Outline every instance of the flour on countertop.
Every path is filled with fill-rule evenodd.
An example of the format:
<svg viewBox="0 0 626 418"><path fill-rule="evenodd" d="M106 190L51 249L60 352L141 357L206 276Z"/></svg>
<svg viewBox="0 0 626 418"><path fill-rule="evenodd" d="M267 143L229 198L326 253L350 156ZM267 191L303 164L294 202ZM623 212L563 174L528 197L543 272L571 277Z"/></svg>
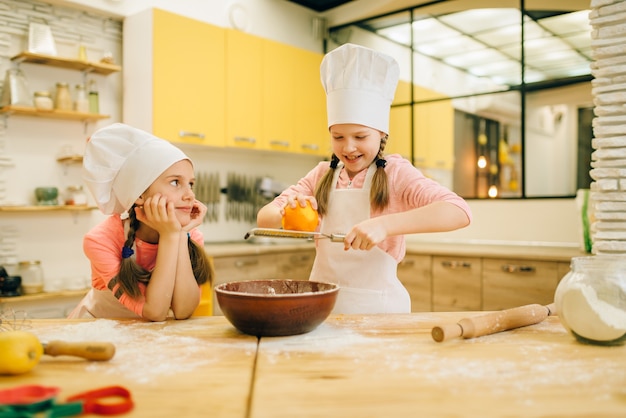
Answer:
<svg viewBox="0 0 626 418"><path fill-rule="evenodd" d="M211 356L212 352L241 348L241 344L231 344L212 341L210 349L207 349L207 341L197 338L179 335L169 331L167 327L157 330L146 327L143 323L121 325L116 320L98 319L94 321L53 326L31 330L43 342L57 340L70 342L85 341L103 341L113 343L116 347L115 357L106 362L90 362L85 371L105 374L122 375L128 379L143 383L151 382L155 377L193 371L199 366L219 361L217 356ZM251 345L246 353L253 356L256 345ZM169 350L162 350L166 346ZM172 352L177 353L173 357Z"/></svg>

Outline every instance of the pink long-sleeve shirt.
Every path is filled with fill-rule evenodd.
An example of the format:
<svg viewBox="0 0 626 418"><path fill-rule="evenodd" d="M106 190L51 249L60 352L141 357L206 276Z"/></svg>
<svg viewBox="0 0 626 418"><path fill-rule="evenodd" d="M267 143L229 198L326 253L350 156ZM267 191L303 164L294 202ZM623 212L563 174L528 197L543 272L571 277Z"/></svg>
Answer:
<svg viewBox="0 0 626 418"><path fill-rule="evenodd" d="M83 238L83 249L91 264L92 287L98 290L107 290L110 281L119 273L122 257L122 248L126 239L123 225L120 215L112 215L93 228ZM155 267L158 250L158 244L149 243L135 238L135 250L136 262L146 270L152 271ZM138 285L142 295L139 299L135 300L124 293L117 299L127 308L142 317L145 300L146 284L139 282ZM196 229L190 231L190 238L199 244L203 245L203 233ZM115 294L118 290L120 284L116 284L111 290Z"/></svg>
<svg viewBox="0 0 626 418"><path fill-rule="evenodd" d="M435 181L426 177L406 159L397 154L385 156L387 163L385 170L388 176L389 192L389 205L382 211L372 209L371 217L403 212L439 201L444 201L454 204L463 210L471 222L471 211L464 199ZM272 203L282 208L287 202L287 197L297 194L313 196L317 185L329 168L330 162L321 162L295 184L283 191ZM379 246L399 262L404 258L406 250L406 243L404 235L387 237ZM343 168L340 173L337 185L337 189L350 188L362 188L364 183L367 170L362 171L351 179Z"/></svg>

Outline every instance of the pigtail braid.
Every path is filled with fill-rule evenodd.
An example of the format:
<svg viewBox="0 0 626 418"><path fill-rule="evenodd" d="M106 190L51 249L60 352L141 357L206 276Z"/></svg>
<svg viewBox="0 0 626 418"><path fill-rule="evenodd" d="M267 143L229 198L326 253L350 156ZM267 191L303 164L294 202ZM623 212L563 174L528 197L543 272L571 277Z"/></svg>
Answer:
<svg viewBox="0 0 626 418"><path fill-rule="evenodd" d="M334 172L337 167L339 162L339 158L333 154L331 158L330 167L318 184L315 193L315 197L317 201L318 208L318 212L322 217L327 213L328 209L329 198L332 187L332 183Z"/></svg>
<svg viewBox="0 0 626 418"><path fill-rule="evenodd" d="M120 270L116 278L111 280L109 287L119 282L121 291L133 299L137 299L141 296L141 292L137 283L138 281L145 282L149 282L152 273L144 269L135 262L135 257L123 257L121 261ZM136 230L139 226L139 221L136 219L134 205L129 211L129 229L127 238L124 244L124 248L132 249L134 244ZM115 297L118 297L118 292Z"/></svg>
<svg viewBox="0 0 626 418"><path fill-rule="evenodd" d="M200 285L207 283L212 286L214 275L214 270L211 261L205 252L203 247L191 239L189 237L188 242L188 249L190 257L193 273L197 283Z"/></svg>
<svg viewBox="0 0 626 418"><path fill-rule="evenodd" d="M370 200L374 209L383 210L389 203L389 192L388 177L385 168L387 162L384 158L384 150L389 135L385 135L381 140L379 152L375 160L376 166L376 170L372 178L372 185L370 193Z"/></svg>

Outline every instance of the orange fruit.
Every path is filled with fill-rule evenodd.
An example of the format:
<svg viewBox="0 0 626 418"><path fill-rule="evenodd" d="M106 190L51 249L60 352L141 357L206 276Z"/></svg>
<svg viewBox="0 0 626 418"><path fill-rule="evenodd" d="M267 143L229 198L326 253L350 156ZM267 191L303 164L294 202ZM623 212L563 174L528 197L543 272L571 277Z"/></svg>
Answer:
<svg viewBox="0 0 626 418"><path fill-rule="evenodd" d="M316 229L319 223L319 216L316 210L312 208L311 203L307 201L307 206L303 207L297 204L295 208L288 206L285 209L285 213L282 219L282 227L286 230L290 230L312 232Z"/></svg>

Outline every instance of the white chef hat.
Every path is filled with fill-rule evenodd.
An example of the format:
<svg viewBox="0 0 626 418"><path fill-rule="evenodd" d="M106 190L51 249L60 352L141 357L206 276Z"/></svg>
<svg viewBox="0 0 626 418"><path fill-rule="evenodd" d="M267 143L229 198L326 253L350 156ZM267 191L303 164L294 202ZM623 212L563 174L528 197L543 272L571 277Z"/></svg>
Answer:
<svg viewBox="0 0 626 418"><path fill-rule="evenodd" d="M321 65L321 80L327 96L328 127L342 123L360 124L389 133L389 118L390 108L395 92L399 77L399 67L397 62L391 57L368 48L349 43L343 45L328 53L324 58Z"/></svg>
<svg viewBox="0 0 626 418"><path fill-rule="evenodd" d="M99 208L104 214L123 213L130 209L134 203L149 186L166 170L176 162L189 158L179 149L166 140L161 139L146 132L121 123L116 123L97 131L91 136L86 145L83 160L83 178L94 197Z"/></svg>

